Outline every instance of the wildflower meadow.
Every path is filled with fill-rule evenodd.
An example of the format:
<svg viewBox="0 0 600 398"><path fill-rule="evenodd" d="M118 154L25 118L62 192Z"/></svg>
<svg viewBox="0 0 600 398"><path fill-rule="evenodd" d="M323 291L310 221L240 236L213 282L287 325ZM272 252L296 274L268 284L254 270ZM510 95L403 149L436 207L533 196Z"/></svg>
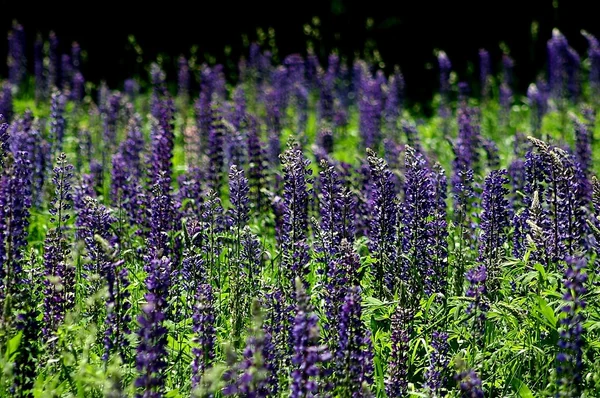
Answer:
<svg viewBox="0 0 600 398"><path fill-rule="evenodd" d="M322 60L309 48L303 54L279 55L271 42L250 43L236 64L228 66L185 56L147 65L144 73L111 88L104 82L86 80L85 49L52 33L35 36L15 21L8 34L7 74L0 81L0 397L470 397L600 397L600 182L596 177L600 171L600 42L586 31L587 52L577 53L558 29L547 38L547 66L523 94L514 89L519 67L507 51L498 55L484 49L472 55L479 79L461 80L444 50L435 52L439 89L433 100L434 116L426 116L406 100L404 75L400 69L384 70L370 59L349 59L334 52Z"/></svg>

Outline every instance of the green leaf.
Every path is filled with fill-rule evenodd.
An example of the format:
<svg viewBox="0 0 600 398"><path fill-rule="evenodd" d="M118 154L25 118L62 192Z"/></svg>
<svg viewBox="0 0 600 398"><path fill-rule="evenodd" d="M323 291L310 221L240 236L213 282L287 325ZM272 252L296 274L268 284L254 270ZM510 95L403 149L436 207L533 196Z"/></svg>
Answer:
<svg viewBox="0 0 600 398"><path fill-rule="evenodd" d="M21 331L18 333L8 341L5 353L5 360L8 362L12 362L16 356L21 340L23 332Z"/></svg>
<svg viewBox="0 0 600 398"><path fill-rule="evenodd" d="M426 303L425 302L425 307L424 311L427 312L429 312L430 308L434 301L437 297L437 295L436 294L432 294L428 299Z"/></svg>
<svg viewBox="0 0 600 398"><path fill-rule="evenodd" d="M538 312L542 314L546 321L546 324L553 329L555 329L557 324L557 318L554 313L552 309L548 304L544 298L537 296L537 299L539 307L537 308Z"/></svg>
<svg viewBox="0 0 600 398"><path fill-rule="evenodd" d="M384 303L380 300L374 297L368 297L364 299L365 303L365 306L371 307L372 306L379 307L384 305Z"/></svg>
<svg viewBox="0 0 600 398"><path fill-rule="evenodd" d="M546 271L542 264L538 263L535 263L533 266L535 270L537 270L540 274L544 280L548 278L547 277Z"/></svg>
<svg viewBox="0 0 600 398"><path fill-rule="evenodd" d="M512 380L511 384L516 393L518 394L520 398L534 398L534 396L532 392L528 386L518 378L512 378Z"/></svg>

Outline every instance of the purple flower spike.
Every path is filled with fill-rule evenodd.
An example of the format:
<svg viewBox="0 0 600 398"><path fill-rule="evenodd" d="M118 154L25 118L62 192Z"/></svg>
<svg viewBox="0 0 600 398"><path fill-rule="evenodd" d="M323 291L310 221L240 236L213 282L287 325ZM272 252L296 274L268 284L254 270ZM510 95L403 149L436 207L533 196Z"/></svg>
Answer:
<svg viewBox="0 0 600 398"><path fill-rule="evenodd" d="M412 327L413 311L399 306L392 316L391 333L391 352L388 364L387 376L385 380L385 390L388 397L401 397L406 394L408 386L409 350L409 343L412 332Z"/></svg>
<svg viewBox="0 0 600 398"><path fill-rule="evenodd" d="M592 149L591 145L592 139L592 133L589 125L581 121L572 114L572 121L575 129L576 145L575 149L576 153L576 159L581 170L586 176L589 175L590 169L592 165Z"/></svg>
<svg viewBox="0 0 600 398"><path fill-rule="evenodd" d="M172 251L171 238L171 234L179 224L178 215L171 195L169 191L165 191L166 179L164 173L161 173L152 188L152 199L150 207L150 232L148 240L149 248L153 256L158 256L167 255Z"/></svg>
<svg viewBox="0 0 600 398"><path fill-rule="evenodd" d="M499 279L501 276L500 264L502 259L502 248L507 238L507 232L509 225L509 213L508 190L505 186L509 183L506 174L506 170L496 170L491 172L486 178L482 199L482 210L480 218L480 226L481 230L478 261L486 265L488 275L488 292L493 295L499 286Z"/></svg>
<svg viewBox="0 0 600 398"><path fill-rule="evenodd" d="M243 169L238 169L237 165L232 165L229 172L229 182L230 200L232 207L230 214L233 228L237 230L236 234L240 235L242 230L248 222L249 218L249 201L248 197L249 191L248 180L245 178Z"/></svg>
<svg viewBox="0 0 600 398"><path fill-rule="evenodd" d="M103 359L108 360L110 353L114 350L119 354L122 360L125 360L129 351L129 343L126 336L130 334L129 324L131 320L131 316L128 313L131 307L130 294L128 290L129 284L129 271L124 267L123 260L108 264L104 272L104 276L108 283L108 297L106 302L107 312L107 319L106 317L107 328L105 332L104 342L105 352Z"/></svg>
<svg viewBox="0 0 600 398"><path fill-rule="evenodd" d="M63 322L66 312L74 306L75 280L75 269L66 261L69 250L69 246L67 234L68 230L66 223L69 218L73 200L72 195L73 166L67 163L66 156L63 152L57 159L57 165L54 169L52 181L55 187L55 194L50 207L51 221L55 227L49 231L45 239L44 264L46 278L44 294L44 325L43 334L46 339L50 339L54 333Z"/></svg>
<svg viewBox="0 0 600 398"><path fill-rule="evenodd" d="M481 380L475 371L471 369L472 370L466 370L460 373L455 376L455 380L459 381L460 385L461 395L462 398L484 398L484 393L482 387L482 382Z"/></svg>
<svg viewBox="0 0 600 398"><path fill-rule="evenodd" d="M50 134L49 142L51 142L53 146L53 153L61 152L62 150L63 143L66 130L66 121L64 116L66 103L66 98L59 90L54 90L51 97Z"/></svg>
<svg viewBox="0 0 600 398"><path fill-rule="evenodd" d="M432 350L429 357L429 365L424 374L425 383L424 387L428 390L432 397L440 397L445 395L442 389L446 382L446 374L448 365L450 361L448 338L448 334L443 332L434 331L432 334L431 345Z"/></svg>
<svg viewBox="0 0 600 398"><path fill-rule="evenodd" d="M14 113L13 109L13 105L12 84L9 82L4 82L1 89L0 94L0 115L3 115L5 122L11 122Z"/></svg>
<svg viewBox="0 0 600 398"><path fill-rule="evenodd" d="M184 56L180 56L178 62L179 66L178 81L178 96L187 102L189 94L190 78L190 74L188 62Z"/></svg>
<svg viewBox="0 0 600 398"><path fill-rule="evenodd" d="M22 273L21 260L23 256L23 250L27 245L27 241L29 222L29 210L31 206L32 194L31 190L32 176L28 154L20 151L8 156L8 161L0 176L0 303L4 304L5 293L16 291L21 284L24 277Z"/></svg>
<svg viewBox="0 0 600 398"><path fill-rule="evenodd" d="M60 88L60 61L61 61L59 53L59 41L55 33L51 31L49 34L49 49L48 56L49 60L48 69L48 89Z"/></svg>
<svg viewBox="0 0 600 398"><path fill-rule="evenodd" d="M224 154L224 143L225 127L223 123L223 119L216 104L211 104L211 120L209 129L207 154L209 159L208 172L207 178L209 182L209 187L219 194L223 180L223 173L225 165Z"/></svg>
<svg viewBox="0 0 600 398"><path fill-rule="evenodd" d="M382 89L378 81L371 76L366 67L361 80L361 87L359 99L360 125L360 131L364 147L369 148L377 148L381 140L381 119L384 103Z"/></svg>
<svg viewBox="0 0 600 398"><path fill-rule="evenodd" d="M8 33L8 56L7 63L9 75L9 80L11 84L17 87L21 84L26 73L25 40L25 33L22 25L21 25L14 21L12 30Z"/></svg>
<svg viewBox="0 0 600 398"><path fill-rule="evenodd" d="M561 310L564 316L560 321L561 328L559 333L560 337L558 342L559 352L557 356L557 369L558 397L580 397L583 390L583 381L584 371L583 356L584 334L585 330L583 324L584 319L581 311L587 306L582 297L587 291L585 285L587 281L587 275L585 271L588 262L585 257L567 257L563 283L564 289L563 299L564 305Z"/></svg>
<svg viewBox="0 0 600 398"><path fill-rule="evenodd" d="M307 284L306 277L310 271L308 267L308 213L311 190L308 185L312 183L309 166L310 162L305 158L299 145L291 144L289 149L281 155L281 159L284 176L283 210L282 245L282 262L281 266L284 273L292 283L297 276Z"/></svg>
<svg viewBox="0 0 600 398"><path fill-rule="evenodd" d="M527 96L529 101L530 107L532 108L531 117L532 131L535 136L539 136L541 129L543 116L544 116L547 110L547 101L546 94L541 90L540 90L536 84L532 83L528 88L527 92Z"/></svg>
<svg viewBox="0 0 600 398"><path fill-rule="evenodd" d="M242 360L227 371L223 377L229 382L223 391L223 395L228 396L233 395L242 396L250 398L264 398L277 395L277 379L278 375L275 372L273 353L272 351L273 347L270 334L264 331L262 325L262 316L260 313L260 305L258 301L254 301L252 306L253 320L253 325L246 340L246 345L243 351L243 356Z"/></svg>
<svg viewBox="0 0 600 398"><path fill-rule="evenodd" d="M373 369L370 332L366 328L361 319L362 312L361 305L361 290L359 286L348 288L348 293L344 299L339 318L339 342L334 361L334 372L335 388L343 395L346 391L358 392L368 387L373 382Z"/></svg>
<svg viewBox="0 0 600 398"><path fill-rule="evenodd" d="M320 251L326 258L330 259L338 252L340 243L343 238L352 241L354 233L353 232L353 211L354 205L352 196L348 189L342 185L342 181L334 166L329 163L325 160L321 160L320 165L321 169L318 180L319 196L319 206L321 218L320 227L320 231L322 238L318 244L316 250ZM330 261L325 260L327 264Z"/></svg>
<svg viewBox="0 0 600 398"><path fill-rule="evenodd" d="M196 293L196 304L194 308L194 313L192 317L195 336L194 341L197 346L192 349L193 359L191 366L192 368L192 387L198 386L206 369L210 367L215 357L214 349L216 345L215 338L216 334L215 327L215 313L213 291L211 286L207 284L200 284Z"/></svg>
<svg viewBox="0 0 600 398"><path fill-rule="evenodd" d="M474 313L476 317L474 322L475 326L475 331L479 336L483 335L485 324L484 324L487 317L487 312L489 308L489 303L486 294L487 294L486 285L488 277L487 273L487 269L485 265L480 265L469 270L466 274L466 278L469 284L466 296L472 298L473 300L467 309L467 313Z"/></svg>
<svg viewBox="0 0 600 398"><path fill-rule="evenodd" d="M416 302L422 293L428 296L434 293L441 292L444 281L445 269L436 269L435 253L433 249L434 226L430 220L434 217L436 188L430 172L422 155L418 153L411 147L406 147L406 165L404 193L404 201L401 208L402 218L402 250L403 266L400 273L401 280L408 282L410 294Z"/></svg>
<svg viewBox="0 0 600 398"><path fill-rule="evenodd" d="M146 284L148 291L145 296L146 302L142 307L142 312L138 318L139 327L138 334L140 343L137 349L136 366L139 373L134 386L138 389L137 398L155 398L163 396L165 387L167 359L167 330L165 326L166 315L168 308L167 299L170 285L172 266L171 262L167 257L151 259L144 268L147 273Z"/></svg>
<svg viewBox="0 0 600 398"><path fill-rule="evenodd" d="M484 49L480 49L479 52L480 69L480 73L481 95L482 99L487 99L489 95L490 91L490 77L491 73L490 56L488 51Z"/></svg>
<svg viewBox="0 0 600 398"><path fill-rule="evenodd" d="M292 333L292 341L294 353L292 360L291 387L290 398L300 398L316 396L319 390L320 382L320 378L323 374L324 370L324 365L331 359L331 355L328 351L326 346L320 344L318 321L317 315L313 312L302 283L300 279L296 279L296 314L293 322Z"/></svg>
<svg viewBox="0 0 600 398"><path fill-rule="evenodd" d="M404 80L400 71L397 67L394 74L389 77L387 84L387 94L385 106L385 118L388 137L396 137L398 132L398 119L401 115L402 111L402 105L404 84Z"/></svg>
<svg viewBox="0 0 600 398"><path fill-rule="evenodd" d="M437 56L438 60L439 69L440 75L440 88L441 100L439 112L440 116L444 119L450 117L450 74L452 65L448 57L444 51L440 51Z"/></svg>
<svg viewBox="0 0 600 398"><path fill-rule="evenodd" d="M398 275L392 270L396 263L396 247L395 249L397 211L396 196L393 175L385 161L377 156L372 150L367 149L368 159L371 175L371 195L369 206L373 215L369 229L369 249L376 260L374 267L375 286L380 297L392 293L391 279L386 279L386 275Z"/></svg>
<svg viewBox="0 0 600 398"><path fill-rule="evenodd" d="M43 96L45 96L46 90L45 84L46 84L44 73L43 54L43 42L41 36L38 35L34 44L34 64L35 86L35 95L36 103L39 103L42 99Z"/></svg>
<svg viewBox="0 0 600 398"><path fill-rule="evenodd" d="M568 93L572 100L576 100L580 90L579 85L579 79L580 59L578 55L569 45L566 38L558 29L553 29L552 37L547 43L550 91L554 100L565 99Z"/></svg>
<svg viewBox="0 0 600 398"><path fill-rule="evenodd" d="M589 83L593 94L593 98L598 98L600 95L600 43L597 38L587 32L583 31L582 33L588 42L588 57L590 64Z"/></svg>

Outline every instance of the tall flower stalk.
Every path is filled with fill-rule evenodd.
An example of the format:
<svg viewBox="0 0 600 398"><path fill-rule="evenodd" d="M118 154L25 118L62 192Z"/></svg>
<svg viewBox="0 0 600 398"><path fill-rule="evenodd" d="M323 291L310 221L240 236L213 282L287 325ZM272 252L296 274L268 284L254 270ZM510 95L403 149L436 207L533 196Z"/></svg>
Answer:
<svg viewBox="0 0 600 398"><path fill-rule="evenodd" d="M334 379L335 389L341 397L352 391L354 397L370 396L369 388L373 380L373 370L372 346L370 332L366 328L361 319L362 314L361 303L361 289L357 286L349 288L341 309L339 328L339 342L334 359Z"/></svg>
<svg viewBox="0 0 600 398"><path fill-rule="evenodd" d="M18 152L8 156L7 167L1 171L0 180L0 311L0 325L8 320L11 304L11 297L20 287L24 278L21 261L23 257L23 251L27 245L27 241L29 222L29 210L31 206L32 195L31 190L31 171L26 152Z"/></svg>
<svg viewBox="0 0 600 398"><path fill-rule="evenodd" d="M148 291L145 296L146 303L142 307L142 312L138 317L139 328L138 332L139 344L137 349L136 366L139 375L135 381L135 386L138 390L135 397L146 398L153 398L163 396L165 389L167 358L167 331L165 323L168 306L167 298L170 286L170 274L172 270L172 262L166 257L151 259L144 268L147 273L146 284Z"/></svg>
<svg viewBox="0 0 600 398"><path fill-rule="evenodd" d="M429 356L429 365L426 370L424 375L425 383L425 387L433 398L445 396L443 388L447 380L447 368L450 361L449 353L448 334L444 332L435 331L432 333L431 346L431 352Z"/></svg>
<svg viewBox="0 0 600 398"><path fill-rule="evenodd" d="M344 240L352 241L354 237L354 199L350 191L345 187L341 178L334 165L324 159L320 161L320 168L319 177L317 181L318 191L320 222L317 228L319 230L314 234L318 235L315 249L320 253L321 260L325 265L324 275L327 276L327 268L329 263L339 251L341 241Z"/></svg>
<svg viewBox="0 0 600 398"><path fill-rule="evenodd" d="M310 196L311 171L309 167L309 162L304 156L298 144L293 144L281 156L284 178L282 242L282 258L281 267L283 274L292 283L297 276L307 284L307 276L310 271L308 267L309 256L308 235L308 215Z"/></svg>
<svg viewBox="0 0 600 398"><path fill-rule="evenodd" d="M248 180L245 178L243 170L238 169L236 165L232 165L229 172L229 181L230 201L232 206L229 212L231 226L230 228L233 239L230 249L228 274L229 298L229 306L231 315L234 339L240 338L239 337L244 325L244 321L247 317L247 311L248 303L246 297L249 292L250 278L256 278L256 275L250 275L251 270L247 268L248 260L254 262L255 253L243 253L243 247L242 238L247 231L244 231L249 219L249 202L248 195L249 191ZM249 259L244 258L242 254L248 254L253 257ZM245 244L253 244L246 240Z"/></svg>
<svg viewBox="0 0 600 398"><path fill-rule="evenodd" d="M44 247L44 265L46 278L44 293L44 327L43 331L44 337L48 340L63 322L66 314L75 304L75 271L72 265L68 262L69 248L69 227L67 223L71 216L70 211L72 207L72 192L73 166L67 162L65 153L59 155L56 166L53 171L52 181L55 187L54 196L49 210L54 228L49 231L46 237Z"/></svg>
<svg viewBox="0 0 600 398"><path fill-rule="evenodd" d="M480 226L481 230L478 261L484 264L488 273L487 284L488 282L488 293L494 295L499 288L501 273L500 265L502 258L502 248L507 239L507 230L509 226L509 204L507 199L508 193L508 189L504 186L509 183L506 174L506 170L498 170L490 173L486 179L482 199L482 212L480 218Z"/></svg>
<svg viewBox="0 0 600 398"><path fill-rule="evenodd" d="M557 397L580 397L583 391L584 366L583 361L584 334L585 330L583 325L584 317L582 312L587 306L582 296L587 292L585 285L587 281L587 274L585 270L588 261L583 257L567 257L563 283L564 289L563 299L564 305L561 310L563 314L560 325L557 360Z"/></svg>
<svg viewBox="0 0 600 398"><path fill-rule="evenodd" d="M396 397L403 396L407 393L409 369L410 365L409 344L413 328L412 323L414 314L413 310L398 306L392 317L391 330L391 350L385 382L385 391L389 397Z"/></svg>
<svg viewBox="0 0 600 398"><path fill-rule="evenodd" d="M332 358L326 346L320 344L320 340L318 322L318 318L312 309L302 283L300 279L296 279L296 312L293 323L292 332L292 341L294 353L292 360L291 380L292 378L290 398L297 398L312 397L317 395L321 381L321 377L323 373L323 366Z"/></svg>
<svg viewBox="0 0 600 398"><path fill-rule="evenodd" d="M429 170L426 166L425 159L411 147L406 147L406 179L404 189L404 201L402 205L402 224L401 233L402 251L403 265L400 273L402 280L408 283L408 293L415 301L423 294L428 295L438 292L440 283L444 277L444 269L437 269L435 260L433 227L432 220L435 208L435 186Z"/></svg>
<svg viewBox="0 0 600 398"><path fill-rule="evenodd" d="M196 291L194 313L192 317L193 325L193 330L195 334L194 341L196 345L192 350L193 359L191 364L192 372L192 388L198 387L206 370L211 366L215 356L215 337L216 333L215 328L215 316L214 299L212 287L207 284L201 284Z"/></svg>
<svg viewBox="0 0 600 398"><path fill-rule="evenodd" d="M393 283L389 278L390 275L398 275L392 271L396 262L396 250L394 246L396 237L396 225L397 213L396 194L394 190L394 182L393 175L385 161L377 156L373 151L367 150L372 183L371 188L371 196L369 204L373 217L369 227L369 247L372 255L376 260L373 271L375 282L375 289L380 297L387 296L392 293Z"/></svg>

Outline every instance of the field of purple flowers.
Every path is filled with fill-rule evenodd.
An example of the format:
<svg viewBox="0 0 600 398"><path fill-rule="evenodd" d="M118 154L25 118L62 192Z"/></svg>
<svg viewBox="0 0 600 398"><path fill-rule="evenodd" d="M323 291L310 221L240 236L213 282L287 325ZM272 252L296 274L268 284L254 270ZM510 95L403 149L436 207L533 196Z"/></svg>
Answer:
<svg viewBox="0 0 600 398"><path fill-rule="evenodd" d="M437 52L440 91L434 100L437 115L426 119L404 102L404 78L398 69L388 77L371 62L357 59L350 62L332 53L323 65L313 53L289 55L280 61L270 45L251 44L237 66L238 79L227 81L224 67L179 57L177 76L167 77L159 63L149 65L147 77L127 80L122 88L85 80L85 60L77 43L69 53L60 53L57 35L26 42L24 28L16 23L9 34L8 75L0 86L0 270L0 397L485 397L600 397L600 274L596 259L600 249L600 184L593 174L600 172L600 132L595 119L600 106L600 43L587 32L588 52L580 56L557 30L548 41L548 68L529 87L526 98L513 93L515 62L505 53L496 68L485 49L478 54L480 82L460 82L446 53Z"/></svg>

